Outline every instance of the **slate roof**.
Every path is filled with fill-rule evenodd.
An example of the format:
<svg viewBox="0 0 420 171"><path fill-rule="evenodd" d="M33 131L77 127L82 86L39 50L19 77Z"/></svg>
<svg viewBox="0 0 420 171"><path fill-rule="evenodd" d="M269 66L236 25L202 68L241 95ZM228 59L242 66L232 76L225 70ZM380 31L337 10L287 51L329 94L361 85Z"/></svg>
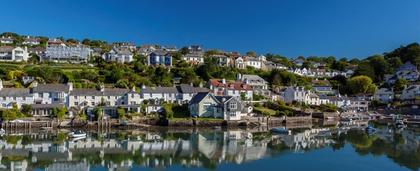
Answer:
<svg viewBox="0 0 420 171"><path fill-rule="evenodd" d="M210 84L215 87L224 87L228 89L241 90L252 90L251 86L243 83L241 82L232 82L226 81L226 84L223 84L221 80L217 79L210 79Z"/></svg>
<svg viewBox="0 0 420 171"><path fill-rule="evenodd" d="M132 52L129 50L125 48L115 48L114 50L117 54L126 55L132 55Z"/></svg>
<svg viewBox="0 0 420 171"><path fill-rule="evenodd" d="M13 51L14 47L10 46L0 46L0 52L12 52Z"/></svg>
<svg viewBox="0 0 420 171"><path fill-rule="evenodd" d="M194 87L190 85L186 84L182 84L178 86L177 85L177 90L181 93L194 93L205 92L209 92L210 90L206 88L198 87Z"/></svg>
<svg viewBox="0 0 420 171"><path fill-rule="evenodd" d="M122 96L130 92L130 89L126 89L112 88L111 89L105 88L103 92L99 90L95 89L75 89L72 91L70 93L71 96Z"/></svg>
<svg viewBox="0 0 420 171"><path fill-rule="evenodd" d="M210 94L209 92L200 92L198 93L191 99L189 103L191 104L195 104L201 102L206 96Z"/></svg>
<svg viewBox="0 0 420 171"><path fill-rule="evenodd" d="M159 49L154 51L150 54L154 54L158 56L165 56L169 53L163 50Z"/></svg>
<svg viewBox="0 0 420 171"><path fill-rule="evenodd" d="M30 91L29 89L23 88L2 88L0 91L0 97L29 97L31 96Z"/></svg>
<svg viewBox="0 0 420 171"><path fill-rule="evenodd" d="M64 104L60 104L56 103L57 104L32 104L31 107L33 109L48 109L55 108L64 107Z"/></svg>
<svg viewBox="0 0 420 171"><path fill-rule="evenodd" d="M35 87L33 87L33 92L69 92L69 85L63 84L39 84Z"/></svg>
<svg viewBox="0 0 420 171"><path fill-rule="evenodd" d="M147 87L143 89L142 88L142 93L176 93L178 92L176 87Z"/></svg>
<svg viewBox="0 0 420 171"><path fill-rule="evenodd" d="M244 74L246 75L242 75L241 78L242 81L248 80L250 83L255 84L267 84L267 80L266 82L264 79L257 75L250 75Z"/></svg>

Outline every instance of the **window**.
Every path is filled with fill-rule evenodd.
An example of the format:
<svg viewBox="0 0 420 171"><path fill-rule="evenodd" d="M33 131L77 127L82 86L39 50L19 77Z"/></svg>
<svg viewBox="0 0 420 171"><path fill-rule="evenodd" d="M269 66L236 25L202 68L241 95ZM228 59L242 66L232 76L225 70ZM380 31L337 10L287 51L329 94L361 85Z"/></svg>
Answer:
<svg viewBox="0 0 420 171"><path fill-rule="evenodd" d="M92 96L92 99L95 99L95 96Z"/></svg>
<svg viewBox="0 0 420 171"><path fill-rule="evenodd" d="M236 112L230 112L229 115L232 116L236 116Z"/></svg>
<svg viewBox="0 0 420 171"><path fill-rule="evenodd" d="M43 95L42 93L38 93L39 97L41 97L42 99Z"/></svg>
<svg viewBox="0 0 420 171"><path fill-rule="evenodd" d="M74 99L77 99L78 97L79 96L74 96Z"/></svg>
<svg viewBox="0 0 420 171"><path fill-rule="evenodd" d="M229 108L232 109L236 109L237 108L237 104L233 102L232 101L229 105Z"/></svg>
<svg viewBox="0 0 420 171"><path fill-rule="evenodd" d="M94 106L95 104L95 102L91 102L91 105Z"/></svg>
<svg viewBox="0 0 420 171"><path fill-rule="evenodd" d="M78 106L78 102L74 102L74 105L77 106Z"/></svg>

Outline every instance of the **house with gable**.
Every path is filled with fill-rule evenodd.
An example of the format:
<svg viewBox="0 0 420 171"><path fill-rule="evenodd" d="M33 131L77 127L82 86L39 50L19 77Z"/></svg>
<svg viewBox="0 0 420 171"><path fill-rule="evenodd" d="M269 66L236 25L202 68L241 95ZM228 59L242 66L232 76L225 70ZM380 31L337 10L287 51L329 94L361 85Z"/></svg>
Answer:
<svg viewBox="0 0 420 171"><path fill-rule="evenodd" d="M243 117L247 116L247 110L245 106L239 98L230 96L216 96L211 93L207 92L201 92L194 96L189 103L189 110L192 117L203 117L222 118L229 121L235 121L243 119Z"/></svg>

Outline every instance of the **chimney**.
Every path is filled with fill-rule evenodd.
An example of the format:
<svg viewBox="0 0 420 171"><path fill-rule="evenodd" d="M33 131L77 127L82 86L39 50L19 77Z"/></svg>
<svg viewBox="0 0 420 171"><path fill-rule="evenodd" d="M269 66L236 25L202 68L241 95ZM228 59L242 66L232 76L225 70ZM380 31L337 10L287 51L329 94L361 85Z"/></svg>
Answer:
<svg viewBox="0 0 420 171"><path fill-rule="evenodd" d="M133 93L134 92L136 91L136 87L134 85L132 88Z"/></svg>
<svg viewBox="0 0 420 171"><path fill-rule="evenodd" d="M141 88L142 90L146 89L146 86L143 84Z"/></svg>
<svg viewBox="0 0 420 171"><path fill-rule="evenodd" d="M194 86L192 82L191 81L190 85L192 88Z"/></svg>
<svg viewBox="0 0 420 171"><path fill-rule="evenodd" d="M223 77L222 82L222 84L226 84L226 81Z"/></svg>
<svg viewBox="0 0 420 171"><path fill-rule="evenodd" d="M73 91L73 83L72 82L68 82L67 84L69 87L69 91Z"/></svg>
<svg viewBox="0 0 420 171"><path fill-rule="evenodd" d="M0 80L0 90L4 89L3 88L3 84L1 78Z"/></svg>
<svg viewBox="0 0 420 171"><path fill-rule="evenodd" d="M198 86L201 88L203 88L203 82L200 81L200 84Z"/></svg>

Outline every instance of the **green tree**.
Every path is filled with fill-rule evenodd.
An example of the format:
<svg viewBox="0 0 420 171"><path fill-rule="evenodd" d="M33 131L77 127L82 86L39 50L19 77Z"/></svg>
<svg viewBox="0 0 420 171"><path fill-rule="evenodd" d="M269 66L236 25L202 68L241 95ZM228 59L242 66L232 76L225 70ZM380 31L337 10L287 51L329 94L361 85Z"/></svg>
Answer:
<svg viewBox="0 0 420 171"><path fill-rule="evenodd" d="M347 85L349 90L352 94L365 93L374 93L376 90L376 85L374 85L372 79L366 76L356 76L349 79Z"/></svg>
<svg viewBox="0 0 420 171"><path fill-rule="evenodd" d="M124 109L120 107L118 107L117 110L117 115L118 119L120 119L124 120L126 117L126 113L125 109Z"/></svg>
<svg viewBox="0 0 420 171"><path fill-rule="evenodd" d="M21 112L26 115L29 115L32 109L31 105L23 104L21 107Z"/></svg>
<svg viewBox="0 0 420 171"><path fill-rule="evenodd" d="M404 79L399 79L395 82L394 86L394 90L399 92L403 90L405 87L406 86L408 85L408 81Z"/></svg>
<svg viewBox="0 0 420 171"><path fill-rule="evenodd" d="M165 118L170 119L172 119L174 117L174 113L172 109L172 104L166 103L161 107L163 107L163 111L165 115Z"/></svg>
<svg viewBox="0 0 420 171"><path fill-rule="evenodd" d="M102 110L98 107L96 107L93 109L93 113L95 117L99 122L100 118L101 120L103 116L103 114Z"/></svg>

